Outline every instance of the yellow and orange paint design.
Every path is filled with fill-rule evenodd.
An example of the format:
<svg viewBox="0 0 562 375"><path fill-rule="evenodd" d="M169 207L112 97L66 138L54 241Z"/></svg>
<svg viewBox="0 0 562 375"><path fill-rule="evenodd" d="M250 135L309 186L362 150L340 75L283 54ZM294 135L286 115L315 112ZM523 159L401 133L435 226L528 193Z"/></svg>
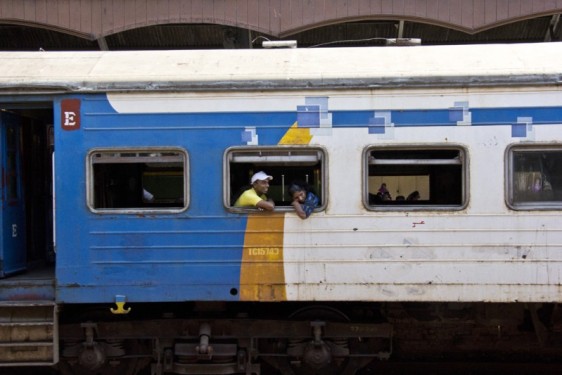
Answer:
<svg viewBox="0 0 562 375"><path fill-rule="evenodd" d="M285 284L284 261L284 231L285 213L275 212L271 213L249 213L245 234L240 279L240 301L286 301L287 297ZM296 121L289 129L278 143L280 145L308 145L312 138L309 128L299 128Z"/></svg>

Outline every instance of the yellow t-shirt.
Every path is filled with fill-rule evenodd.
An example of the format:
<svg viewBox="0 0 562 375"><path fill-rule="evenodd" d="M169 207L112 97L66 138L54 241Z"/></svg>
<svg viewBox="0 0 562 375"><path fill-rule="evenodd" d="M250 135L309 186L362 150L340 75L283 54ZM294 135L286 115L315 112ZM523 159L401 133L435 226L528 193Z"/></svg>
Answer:
<svg viewBox="0 0 562 375"><path fill-rule="evenodd" d="M257 194L253 188L250 188L242 193L238 199L236 201L234 205L236 207L255 207L259 201L263 200L267 200L265 195L259 196Z"/></svg>

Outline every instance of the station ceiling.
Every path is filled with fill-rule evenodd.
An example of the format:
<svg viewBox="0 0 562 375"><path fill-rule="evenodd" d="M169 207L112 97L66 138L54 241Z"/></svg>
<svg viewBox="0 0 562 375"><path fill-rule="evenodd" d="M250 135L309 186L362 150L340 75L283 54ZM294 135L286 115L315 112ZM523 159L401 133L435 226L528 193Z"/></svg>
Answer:
<svg viewBox="0 0 562 375"><path fill-rule="evenodd" d="M138 28L116 33L105 37L103 43L58 31L24 25L10 24L0 24L0 50L9 51L25 51L48 50L52 51L71 50L81 51L88 50L195 49L251 48L261 48L262 40L276 40L280 39L271 36L229 26L213 24L167 24ZM405 38L420 38L422 45L503 43L526 43L559 41L561 37L561 28L559 22L559 15L550 15L514 22L472 34L453 29L430 24L395 20L374 20L358 22L348 22L319 27L287 36L282 39L296 40L299 48L316 47L369 46L381 46L386 44L386 39L401 36Z"/></svg>

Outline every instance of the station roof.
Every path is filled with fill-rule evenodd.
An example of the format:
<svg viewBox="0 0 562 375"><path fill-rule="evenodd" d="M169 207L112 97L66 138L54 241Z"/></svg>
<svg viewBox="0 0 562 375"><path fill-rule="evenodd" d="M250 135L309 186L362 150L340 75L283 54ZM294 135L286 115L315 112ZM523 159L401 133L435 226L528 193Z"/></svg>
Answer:
<svg viewBox="0 0 562 375"><path fill-rule="evenodd" d="M260 48L264 40L296 40L299 48L322 47L384 46L389 38L412 38L421 40L421 45L432 45L547 42L560 40L562 33L560 18L562 11L562 1L538 0L492 0L469 2L454 0L379 1L373 0L349 0L345 2L327 2L323 0L295 1L261 1L241 0L222 2L211 2L207 0L175 1L137 0L133 2L104 2L85 0L80 2L32 0L24 2L0 0L0 51L124 50L207 49Z"/></svg>

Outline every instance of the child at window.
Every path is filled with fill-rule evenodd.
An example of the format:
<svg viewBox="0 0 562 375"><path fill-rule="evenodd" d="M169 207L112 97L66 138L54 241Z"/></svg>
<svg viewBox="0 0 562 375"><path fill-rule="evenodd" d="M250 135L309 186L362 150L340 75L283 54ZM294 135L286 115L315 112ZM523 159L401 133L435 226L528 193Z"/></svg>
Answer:
<svg viewBox="0 0 562 375"><path fill-rule="evenodd" d="M289 185L288 191L292 198L292 203L290 204L294 207L297 214L301 219L305 219L309 217L313 211L315 207L317 207L319 202L319 198L315 194L311 192L309 188L305 183L294 182Z"/></svg>

